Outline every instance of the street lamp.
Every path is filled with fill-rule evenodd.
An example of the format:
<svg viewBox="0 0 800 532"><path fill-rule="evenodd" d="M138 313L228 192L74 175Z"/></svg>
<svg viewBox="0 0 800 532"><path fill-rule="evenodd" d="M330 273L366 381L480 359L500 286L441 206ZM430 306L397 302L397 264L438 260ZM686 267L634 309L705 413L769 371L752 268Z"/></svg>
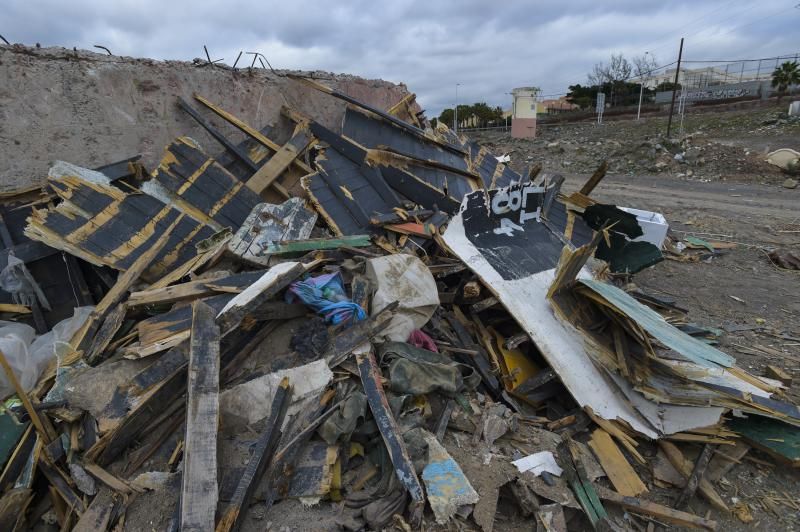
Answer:
<svg viewBox="0 0 800 532"><path fill-rule="evenodd" d="M643 94L643 81L644 80L640 79L640 95L638 108L637 113L637 122L640 118L641 109ZM645 55L645 59L649 53L647 50L644 55ZM645 60L645 64L647 64L646 62Z"/></svg>
<svg viewBox="0 0 800 532"><path fill-rule="evenodd" d="M458 130L457 114L458 98L458 88L460 84L458 83L457 82L456 87L455 103L454 114L453 129L456 134Z"/></svg>

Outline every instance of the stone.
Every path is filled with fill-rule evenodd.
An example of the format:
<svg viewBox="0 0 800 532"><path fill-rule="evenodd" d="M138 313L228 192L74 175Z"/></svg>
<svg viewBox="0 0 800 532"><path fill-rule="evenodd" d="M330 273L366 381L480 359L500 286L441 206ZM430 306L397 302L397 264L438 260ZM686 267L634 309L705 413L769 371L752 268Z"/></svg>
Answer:
<svg viewBox="0 0 800 532"><path fill-rule="evenodd" d="M789 189L793 189L797 188L798 184L798 180L791 178L787 178L782 184L783 187Z"/></svg>

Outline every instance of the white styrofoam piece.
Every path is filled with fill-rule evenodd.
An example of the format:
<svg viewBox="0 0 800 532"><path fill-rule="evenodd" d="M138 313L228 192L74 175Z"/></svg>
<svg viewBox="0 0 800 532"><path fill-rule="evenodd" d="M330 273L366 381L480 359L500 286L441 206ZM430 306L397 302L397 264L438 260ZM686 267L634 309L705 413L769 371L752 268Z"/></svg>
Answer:
<svg viewBox="0 0 800 532"><path fill-rule="evenodd" d="M537 476L546 471L556 476L560 476L563 472L562 468L556 463L555 458L551 451L542 451L524 457L512 462L518 469L522 473L530 471Z"/></svg>
<svg viewBox="0 0 800 532"><path fill-rule="evenodd" d="M660 249L663 249L663 244L666 238L669 227L668 223L662 214L628 207L618 207L622 210L636 216L639 224L643 230L643 235L633 240L636 241L645 241L651 243Z"/></svg>

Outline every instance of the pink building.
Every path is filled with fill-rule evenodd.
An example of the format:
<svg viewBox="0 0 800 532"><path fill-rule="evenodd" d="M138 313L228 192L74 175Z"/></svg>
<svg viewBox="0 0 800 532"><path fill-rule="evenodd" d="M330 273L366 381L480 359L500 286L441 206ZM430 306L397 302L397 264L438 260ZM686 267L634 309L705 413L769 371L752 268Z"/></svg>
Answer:
<svg viewBox="0 0 800 532"><path fill-rule="evenodd" d="M513 138L534 138L536 134L537 103L536 99L539 89L535 87L520 87L512 90L513 101L512 110L512 129L511 133Z"/></svg>

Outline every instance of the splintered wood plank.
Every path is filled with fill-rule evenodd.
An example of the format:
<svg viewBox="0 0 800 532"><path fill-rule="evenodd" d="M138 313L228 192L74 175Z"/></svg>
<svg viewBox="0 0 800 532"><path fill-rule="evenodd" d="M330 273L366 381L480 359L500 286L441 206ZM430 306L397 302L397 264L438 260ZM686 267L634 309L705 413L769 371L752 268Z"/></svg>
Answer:
<svg viewBox="0 0 800 532"><path fill-rule="evenodd" d="M120 275L114 285L93 310L83 327L74 334L70 342L76 352L85 350L93 339L100 325L112 308L119 304L125 296L130 288L144 270L148 268L168 242L173 231L183 219L184 215L181 212L152 246L141 254L125 272ZM72 362L74 357L65 357L70 360L62 361L62 365L68 365Z"/></svg>
<svg viewBox="0 0 800 532"><path fill-rule="evenodd" d="M124 320L128 307L124 304L120 304L110 311L100 327L84 357L88 364L93 365L98 362L120 328Z"/></svg>
<svg viewBox="0 0 800 532"><path fill-rule="evenodd" d="M113 508L115 503L112 492L108 489L101 489L90 505L72 530L72 532L91 532L107 530L112 514Z"/></svg>
<svg viewBox="0 0 800 532"><path fill-rule="evenodd" d="M608 163L604 160L587 181L582 187L579 192L581 195L589 196L606 174L608 167Z"/></svg>
<svg viewBox="0 0 800 532"><path fill-rule="evenodd" d="M681 508L686 506L697 490L700 481L702 480L711 458L713 454L714 446L711 444L706 444L696 462L693 470L688 480L675 505L676 508Z"/></svg>
<svg viewBox="0 0 800 532"><path fill-rule="evenodd" d="M692 475L693 467L691 463L687 461L678 447L669 441L661 440L659 446L675 469L685 478L687 479ZM729 512L730 510L727 506L724 501L716 491L711 483L706 479L701 479L698 484L698 489L701 495L713 506L719 510Z"/></svg>
<svg viewBox="0 0 800 532"><path fill-rule="evenodd" d="M273 399L269 418L266 423L265 428L255 445L248 463L241 477L231 501L217 525L216 532L226 532L238 530L241 525L244 510L246 510L258 484L262 477L278 442L281 433L280 428L286 413L286 408L290 401L291 392L288 378L284 378L281 382Z"/></svg>
<svg viewBox="0 0 800 532"><path fill-rule="evenodd" d="M193 303L193 311L188 372L187 411L183 479L181 498L181 531L208 531L214 529L214 520L218 497L217 472L217 440L219 409L219 398L220 330L216 323L214 309L201 301Z"/></svg>
<svg viewBox="0 0 800 532"><path fill-rule="evenodd" d="M275 153L280 150L281 146L271 140L260 132L232 114L218 107L198 94L194 94L194 98L221 117ZM314 172L304 162L294 159L292 163L307 174Z"/></svg>
<svg viewBox="0 0 800 532"><path fill-rule="evenodd" d="M283 146L263 165L247 180L246 186L258 194L263 193L306 149L312 141L314 139L307 130L307 124L298 124L295 128L292 136L287 143Z"/></svg>
<svg viewBox="0 0 800 532"><path fill-rule="evenodd" d="M399 432L396 421L393 416L381 382L381 373L374 356L371 351L356 353L357 364L367 400L382 436L397 477L409 493L414 502L421 506L425 500L423 490L410 458L403 439Z"/></svg>
<svg viewBox="0 0 800 532"><path fill-rule="evenodd" d="M245 315L249 314L274 297L304 273L317 266L315 263L305 264L298 262L286 262L275 265L249 286L242 292L229 301L219 314L218 321L222 331L226 333L236 327L241 322Z"/></svg>
<svg viewBox="0 0 800 532"><path fill-rule="evenodd" d="M627 497L601 486L595 486L599 496L602 500L616 504L632 512L654 517L661 521L680 526L710 530L716 530L717 522L703 518L696 515L666 507L658 504L632 497Z"/></svg>
<svg viewBox="0 0 800 532"><path fill-rule="evenodd" d="M719 480L735 465L741 461L750 450L751 446L746 443L738 440L733 448L725 448L724 451L717 450L709 465L706 477L710 482L715 482Z"/></svg>
<svg viewBox="0 0 800 532"><path fill-rule="evenodd" d="M598 427L592 434L589 445L617 491L624 496L635 496L648 491L646 487L607 432Z"/></svg>
<svg viewBox="0 0 800 532"><path fill-rule="evenodd" d="M131 307L136 307L148 305L171 303L208 296L219 292L240 291L263 275L264 271L256 271L205 279L201 279L166 287L148 289L131 293L127 303Z"/></svg>

